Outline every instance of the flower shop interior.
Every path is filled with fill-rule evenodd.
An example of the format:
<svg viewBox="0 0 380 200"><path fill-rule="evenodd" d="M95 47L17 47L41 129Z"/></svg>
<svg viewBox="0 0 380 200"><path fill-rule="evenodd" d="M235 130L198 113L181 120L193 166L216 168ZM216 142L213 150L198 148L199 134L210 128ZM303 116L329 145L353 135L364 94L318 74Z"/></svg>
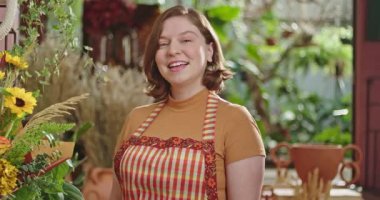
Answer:
<svg viewBox="0 0 380 200"><path fill-rule="evenodd" d="M146 41L155 20L165 9L175 5L183 5L194 8L205 14L216 31L221 43L226 63L234 72L234 78L226 82L225 88L220 95L228 101L245 106L257 122L266 151L264 183L261 200L278 199L322 199L367 200L380 199L380 101L380 11L380 1L376 0L178 0L65 0L55 1L33 0L0 0L0 199L70 199L107 200L110 193L113 177L112 168L114 149L125 118L134 107L155 101L143 93L145 78L142 71L142 58ZM324 161L335 156L336 165ZM324 183L318 177L329 177Z"/></svg>

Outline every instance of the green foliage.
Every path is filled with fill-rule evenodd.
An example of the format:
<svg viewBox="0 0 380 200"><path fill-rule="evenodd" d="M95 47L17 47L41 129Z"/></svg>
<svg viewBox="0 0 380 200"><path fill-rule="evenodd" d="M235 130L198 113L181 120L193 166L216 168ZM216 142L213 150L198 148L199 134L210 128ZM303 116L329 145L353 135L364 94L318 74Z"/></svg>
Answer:
<svg viewBox="0 0 380 200"><path fill-rule="evenodd" d="M21 14L20 40L11 51L1 52L1 56L5 60L1 69L0 92L0 137L4 143L0 157L5 163L5 174L9 171L8 175L1 174L1 186L7 190L2 191L3 198L9 199L64 199L69 182L65 184L65 176L70 172L69 168L74 168L70 160L58 166L57 165L64 160L58 160L62 153L57 150L50 154L40 153L31 159L29 155L41 145L46 145L46 140L52 148L58 143L61 134L73 128L75 124L71 123L56 123L51 121L70 113L69 110L74 110L73 106L87 95L74 97L65 102L55 104L29 118L29 114L32 114L37 101L35 98L39 96L39 90L26 93L24 87L29 86L28 81L38 82L40 88L48 84L53 74L59 75L60 62L67 56L69 50L73 50L78 47L78 39L75 34L75 27L78 22L71 8L74 0L18 0L24 9ZM54 56L42 57L37 56L42 47L41 41L47 37L60 44L51 50ZM88 125L79 130L77 137L88 129ZM13 98L22 103L13 105ZM84 199L78 192L76 199ZM46 24L49 24L46 33L44 29ZM41 31L46 35L40 36ZM6 55L6 60L2 55Z"/></svg>
<svg viewBox="0 0 380 200"><path fill-rule="evenodd" d="M71 141L78 141L78 139L80 139L84 134L88 132L89 129L93 127L93 124L89 122L85 122L87 123L82 124L74 133L71 139Z"/></svg>
<svg viewBox="0 0 380 200"><path fill-rule="evenodd" d="M66 182L63 185L64 195L65 199L76 200L83 200L83 197L79 189L71 184L70 184Z"/></svg>
<svg viewBox="0 0 380 200"><path fill-rule="evenodd" d="M79 200L83 199L81 192L69 182L65 181L64 177L70 172L70 166L66 161L45 174L41 176L30 178L30 180L26 182L25 186L18 190L13 194L13 198L17 199L30 200L37 200L41 199L48 200L60 200L62 199Z"/></svg>
<svg viewBox="0 0 380 200"><path fill-rule="evenodd" d="M57 135L62 133L73 128L75 124L69 123L65 124L63 123L47 122L31 128L26 132L22 135L17 137L13 142L13 146L10 150L6 152L5 157L9 159L14 165L19 164L23 162L25 154L26 154L32 150L40 144L41 144L43 138L47 136L51 138L50 134ZM49 141L54 143L54 139Z"/></svg>
<svg viewBox="0 0 380 200"><path fill-rule="evenodd" d="M321 133L325 133L324 135L332 132L331 127L339 128L339 133L345 132L349 134L352 132L351 127L351 114L350 103L346 104L341 100L339 99L335 101L323 99L322 97L313 94L311 95L294 95L293 104L285 103L287 104L280 104L283 111L279 118L275 119L285 127L286 127L291 137L291 142L308 142L327 143L330 141L328 140L321 141L318 135ZM340 110L344 111L344 114L340 115L333 114ZM339 141L343 142L343 140L338 140L332 139L331 142L335 141ZM344 140L344 144L349 141L348 140ZM331 135L331 137L335 137L335 135ZM325 130L330 130L330 131L325 132ZM349 138L345 137L347 139L351 139L349 136ZM292 96L290 93L289 96Z"/></svg>
<svg viewBox="0 0 380 200"><path fill-rule="evenodd" d="M313 45L307 46L300 48L296 48L291 51L289 58L286 62L288 69L299 69L303 71L307 72L311 69L319 68L330 74L334 75L335 71L335 67L338 62L344 66L344 70L342 75L351 75L352 69L352 60L353 56L352 51L352 46L349 42L348 44L342 42L342 40L352 40L352 27L323 27L318 33L313 36L312 41Z"/></svg>
<svg viewBox="0 0 380 200"><path fill-rule="evenodd" d="M351 108L352 102L343 99L351 98L350 93L343 98L343 90L340 83L343 77L350 77L352 72L352 27L345 27L323 26L315 32L306 31L299 26L294 26L294 23L281 21L269 7L257 18L244 18L247 14L243 7L237 7L224 5L222 6L208 7L205 12L221 40L228 66L232 68L236 74L233 80L227 81L225 90L223 94L229 101L247 106L264 131L263 137L266 144L271 141L308 142L338 142L345 143L350 141L350 137L344 136L340 138L328 140L322 140L324 135L333 134L330 127L340 127L340 134L331 136L345 135L351 133ZM336 79L335 99L330 99L311 92L302 90L295 76L298 72L309 74L317 71ZM345 114L339 115L333 114L340 110L346 110Z"/></svg>
<svg viewBox="0 0 380 200"><path fill-rule="evenodd" d="M276 15L271 11L268 11L263 14L260 19L260 27L264 27L263 28L259 30L261 34L266 36L267 37L276 37L279 29L280 22Z"/></svg>
<svg viewBox="0 0 380 200"><path fill-rule="evenodd" d="M220 6L212 7L208 9L207 10L206 12L208 17L211 18L212 18L220 22L221 23L226 23L230 22L240 16L240 8L226 5L222 5Z"/></svg>
<svg viewBox="0 0 380 200"><path fill-rule="evenodd" d="M220 6L210 7L205 10L205 13L208 18L213 22L212 24L218 36L222 43L228 41L229 34L231 34L231 29L229 29L229 25L232 21L240 16L240 8L232 6L222 5Z"/></svg>
<svg viewBox="0 0 380 200"><path fill-rule="evenodd" d="M17 125L21 123L22 119L18 118L17 117L17 116L8 111L7 111L3 113L2 121L1 119L0 124L0 136L3 135L7 135L11 137L13 137L16 132L17 132L19 128ZM7 131L4 133L1 132L5 130Z"/></svg>
<svg viewBox="0 0 380 200"><path fill-rule="evenodd" d="M327 144L339 144L344 146L350 144L352 140L352 136L351 136L350 132L343 132L341 131L341 127L337 126L333 127L330 127L325 129L320 133L316 134L313 138L313 141L318 143Z"/></svg>
<svg viewBox="0 0 380 200"><path fill-rule="evenodd" d="M19 0L19 4L23 3L28 9L21 16L21 20L26 24L20 27L20 30L25 36L20 44L15 46L12 51L19 55L23 55L32 63L36 62L35 51L37 51L39 44L39 39L41 36L39 31L42 30L47 29L47 36L52 38L63 46L63 48L53 48L54 53L53 56L44 59L43 65L41 69L32 73L25 72L24 76L31 78L33 77L37 79L41 87L48 84L50 77L54 74L59 74L59 64L67 54L67 51L71 49L79 49L79 40L76 33L76 27L79 22L77 17L72 10L71 6L74 4L74 0L44 0L40 1L34 0L29 1L27 0ZM47 23L45 19L48 19Z"/></svg>
<svg viewBox="0 0 380 200"><path fill-rule="evenodd" d="M249 89L245 84L241 84L241 74L237 73L234 78L228 81L228 84L226 84L226 90L231 91L229 92L224 94L224 97L228 99L229 99L230 102L235 103L240 105L244 105L250 100L251 96Z"/></svg>

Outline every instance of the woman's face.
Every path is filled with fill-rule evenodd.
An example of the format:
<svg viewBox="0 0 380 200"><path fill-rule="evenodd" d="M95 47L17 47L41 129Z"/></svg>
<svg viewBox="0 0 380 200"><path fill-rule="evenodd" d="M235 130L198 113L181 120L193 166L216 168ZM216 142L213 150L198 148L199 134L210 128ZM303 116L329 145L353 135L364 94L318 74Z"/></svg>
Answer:
<svg viewBox="0 0 380 200"><path fill-rule="evenodd" d="M164 79L168 81L172 87L183 88L188 88L195 89L204 87L202 83L203 75L208 61L211 62L212 60L213 51L212 44L206 44L205 39L197 27L189 21L186 17L180 16L172 17L164 21L163 29L158 42L158 49L155 56L155 60L159 70Z"/></svg>

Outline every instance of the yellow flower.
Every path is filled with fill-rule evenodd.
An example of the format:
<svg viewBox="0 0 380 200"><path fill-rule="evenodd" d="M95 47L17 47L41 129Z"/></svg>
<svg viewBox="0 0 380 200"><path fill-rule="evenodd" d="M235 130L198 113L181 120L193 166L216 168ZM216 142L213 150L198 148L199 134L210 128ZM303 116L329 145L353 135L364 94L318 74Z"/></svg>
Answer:
<svg viewBox="0 0 380 200"><path fill-rule="evenodd" d="M2 57L7 54L8 54L7 51L1 51L0 53L0 57Z"/></svg>
<svg viewBox="0 0 380 200"><path fill-rule="evenodd" d="M12 113L16 113L18 117L22 117L24 113L29 113L30 115L33 111L33 109L36 105L36 99L33 97L31 92L25 92L25 89L16 87L12 88L6 88L6 91L10 93L12 95L6 95L5 98L4 106L10 109Z"/></svg>
<svg viewBox="0 0 380 200"><path fill-rule="evenodd" d="M11 144L10 139L9 141L6 137L0 136L0 155L4 154L11 146Z"/></svg>
<svg viewBox="0 0 380 200"><path fill-rule="evenodd" d="M0 159L0 195L5 196L10 194L13 192L17 185L17 181L18 169L6 160L4 159Z"/></svg>
<svg viewBox="0 0 380 200"><path fill-rule="evenodd" d="M14 56L5 51L1 52L0 53L0 57L3 57L5 54L5 62L11 64L20 69L24 69L28 68L28 65L26 61L22 58L18 56Z"/></svg>
<svg viewBox="0 0 380 200"><path fill-rule="evenodd" d="M2 80L4 78L5 74L5 72L0 71L0 80Z"/></svg>
<svg viewBox="0 0 380 200"><path fill-rule="evenodd" d="M28 68L28 66L27 62L24 61L21 57L17 56L13 56L9 54L6 54L6 55L5 59L7 63L13 64L14 66L20 69L24 69Z"/></svg>

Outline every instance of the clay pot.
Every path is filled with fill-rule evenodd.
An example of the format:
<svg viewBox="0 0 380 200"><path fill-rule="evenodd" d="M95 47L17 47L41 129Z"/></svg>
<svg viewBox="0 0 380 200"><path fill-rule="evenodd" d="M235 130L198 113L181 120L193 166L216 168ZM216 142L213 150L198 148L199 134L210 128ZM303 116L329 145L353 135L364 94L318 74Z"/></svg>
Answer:
<svg viewBox="0 0 380 200"><path fill-rule="evenodd" d="M113 181L113 169L111 168L104 168L91 166L87 164L84 168L85 174L86 172L86 177L84 185L82 189L82 192L85 200L105 200L109 199L111 193Z"/></svg>
<svg viewBox="0 0 380 200"><path fill-rule="evenodd" d="M342 164L340 171L340 176L342 180L346 182L346 185L351 184L357 182L360 176L360 171L359 164L361 160L362 156L362 151L355 145L348 145L343 148L338 145L327 145L305 144L300 144L290 145L286 143L280 143L274 148L270 152L271 157L278 167L287 167L292 162L293 162L297 173L303 183L306 183L308 178L308 174L313 172L317 167L319 170L319 177L326 183L333 180L338 173L339 165ZM276 154L278 150L283 147L287 148L290 153L290 160L282 160L278 158ZM344 155L346 151L352 149L356 154L356 160L350 162L344 160ZM348 180L343 176L343 172L345 168L352 168L354 171L352 179Z"/></svg>

